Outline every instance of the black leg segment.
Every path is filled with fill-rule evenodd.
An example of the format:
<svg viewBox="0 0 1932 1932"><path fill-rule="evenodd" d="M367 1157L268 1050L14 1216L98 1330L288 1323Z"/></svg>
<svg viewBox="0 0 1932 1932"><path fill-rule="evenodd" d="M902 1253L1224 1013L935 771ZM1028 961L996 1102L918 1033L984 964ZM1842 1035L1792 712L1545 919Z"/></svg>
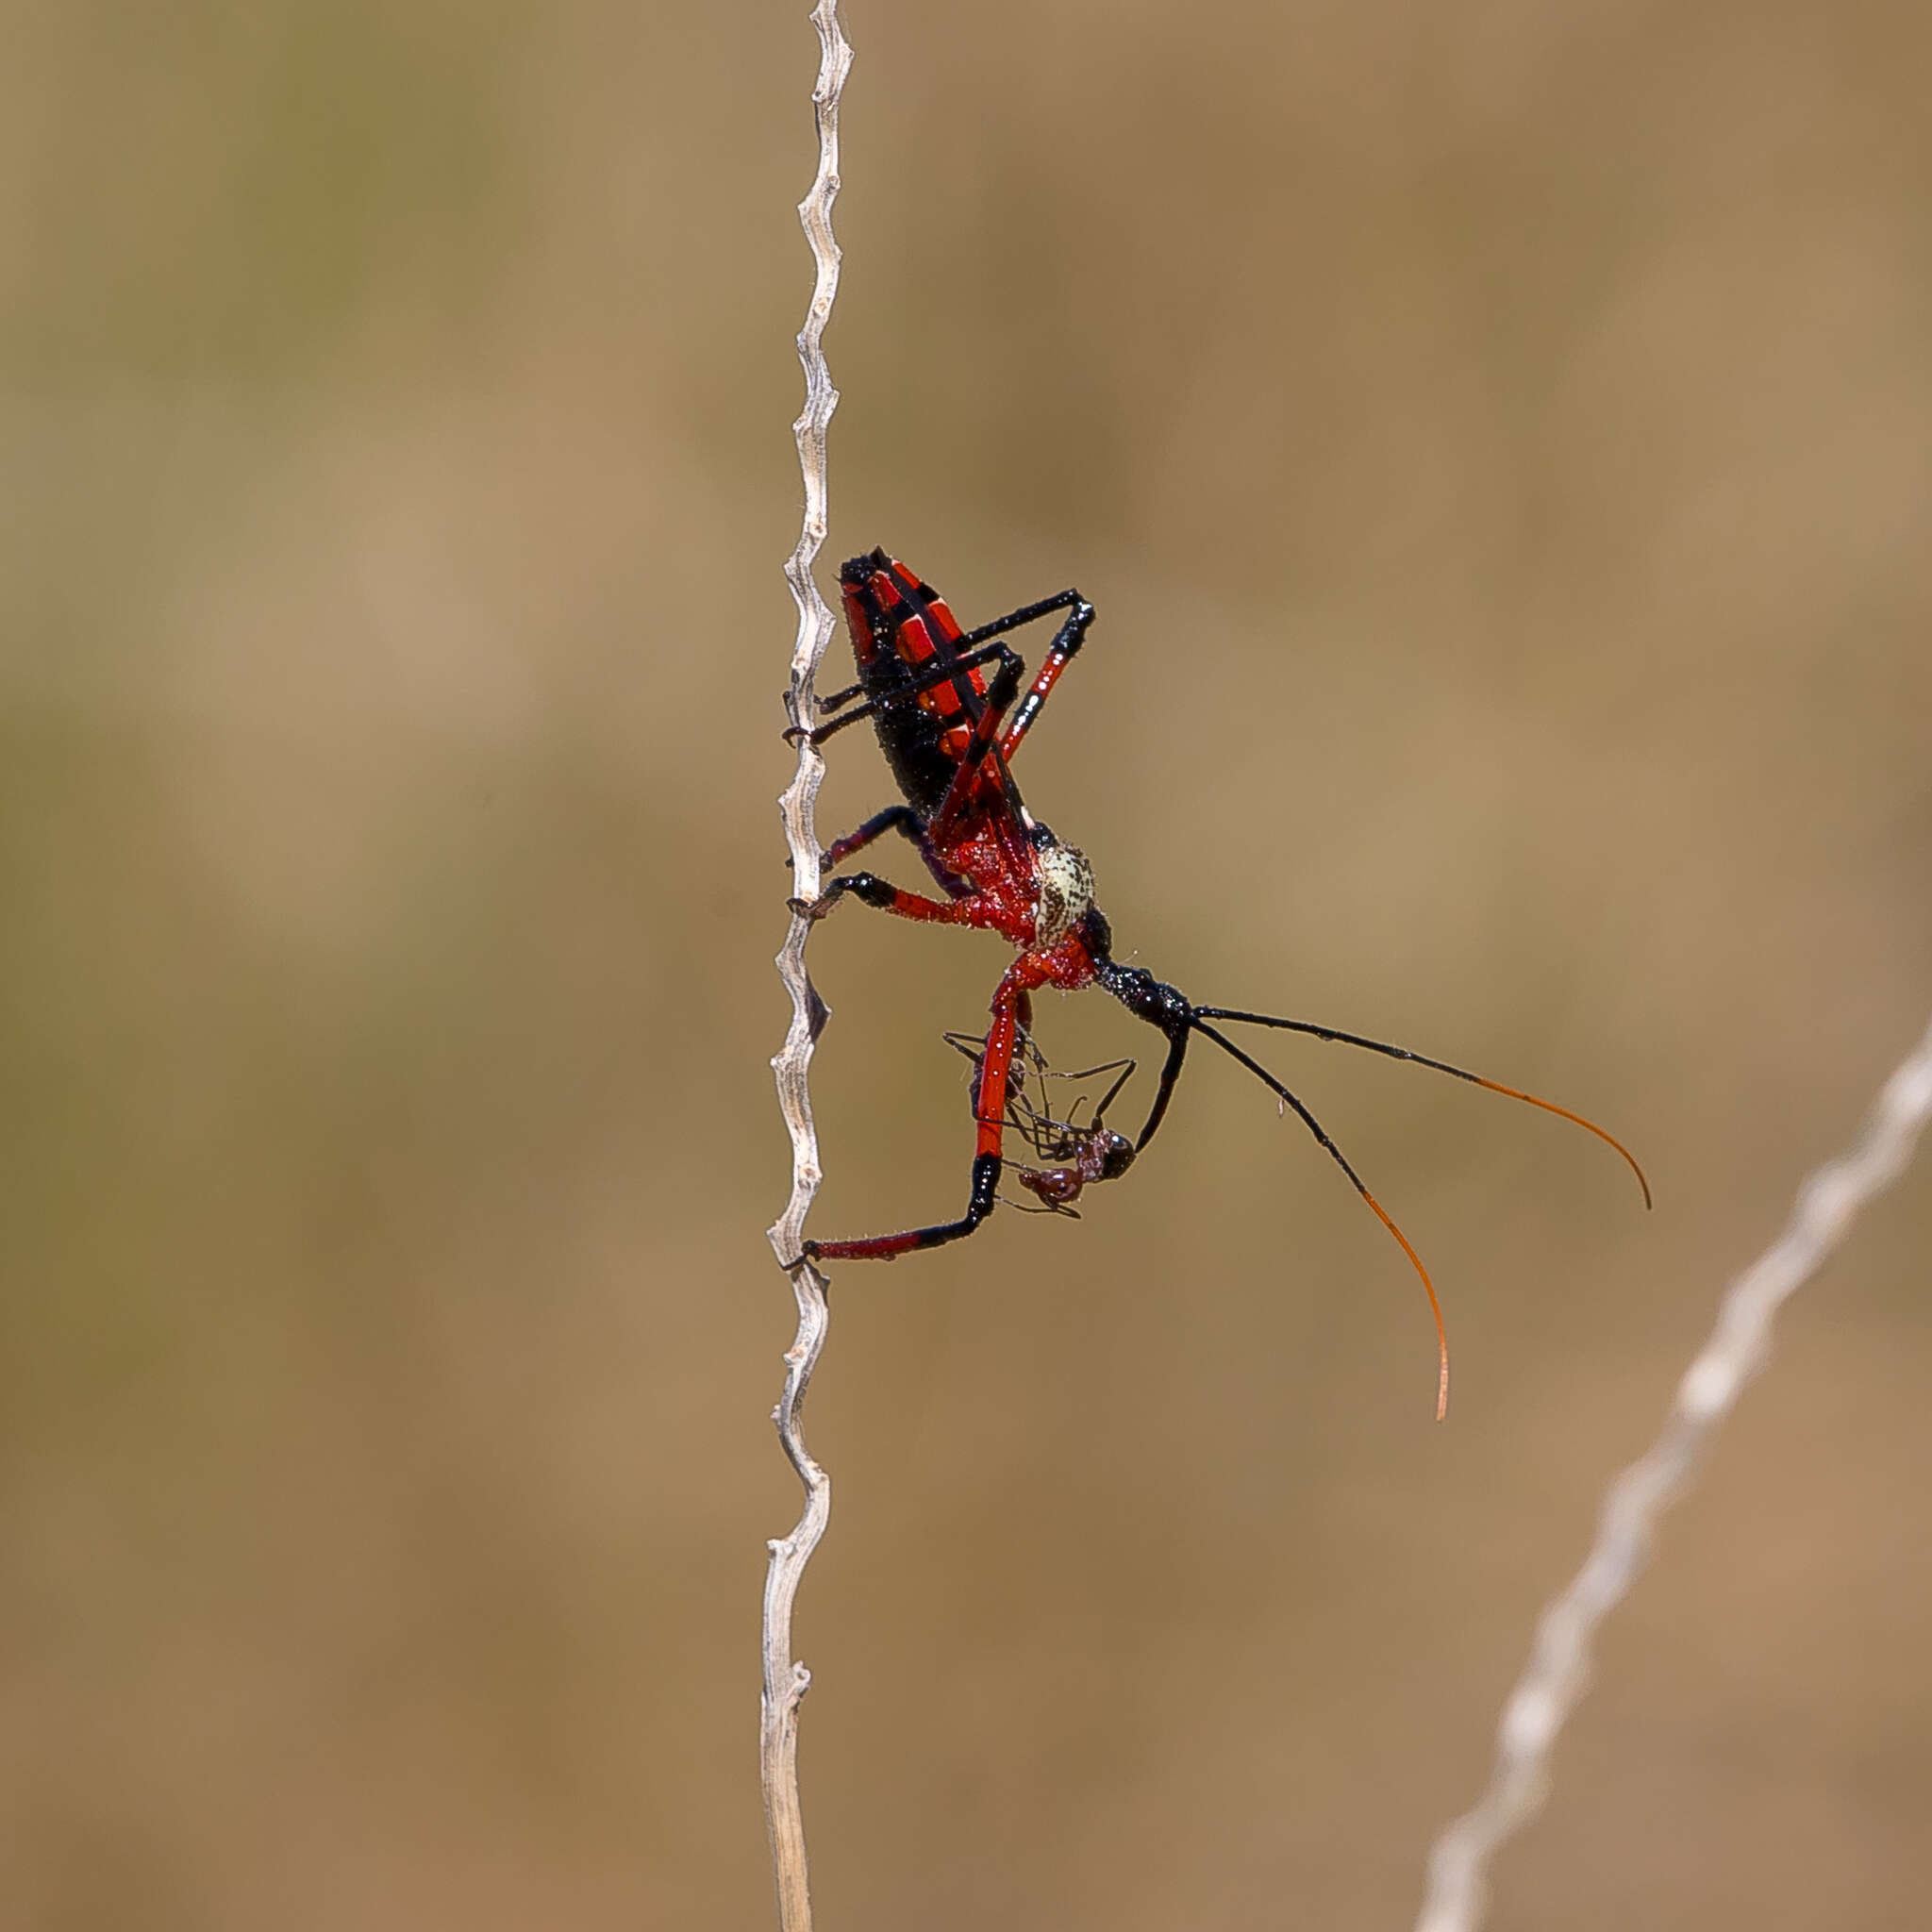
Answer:
<svg viewBox="0 0 1932 1932"><path fill-rule="evenodd" d="M959 1220L891 1235L844 1241L805 1241L803 1254L811 1259L895 1259L899 1255L941 1245L972 1235L993 1210L1003 1164L999 1155L982 1154L974 1158L969 1208Z"/></svg>

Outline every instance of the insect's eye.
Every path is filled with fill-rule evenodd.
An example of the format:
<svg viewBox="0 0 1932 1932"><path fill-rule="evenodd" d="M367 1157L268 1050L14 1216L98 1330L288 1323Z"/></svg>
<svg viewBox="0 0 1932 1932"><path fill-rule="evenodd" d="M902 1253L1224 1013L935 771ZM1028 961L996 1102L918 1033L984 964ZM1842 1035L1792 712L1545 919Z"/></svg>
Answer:
<svg viewBox="0 0 1932 1932"><path fill-rule="evenodd" d="M1121 1136L1109 1133L1106 1138L1108 1141L1102 1162L1101 1178L1108 1181L1124 1174L1133 1162L1136 1151L1131 1141Z"/></svg>
<svg viewBox="0 0 1932 1932"><path fill-rule="evenodd" d="M1057 845L1058 841L1049 827L1036 821L1030 827L1029 832L1030 842L1037 851Z"/></svg>

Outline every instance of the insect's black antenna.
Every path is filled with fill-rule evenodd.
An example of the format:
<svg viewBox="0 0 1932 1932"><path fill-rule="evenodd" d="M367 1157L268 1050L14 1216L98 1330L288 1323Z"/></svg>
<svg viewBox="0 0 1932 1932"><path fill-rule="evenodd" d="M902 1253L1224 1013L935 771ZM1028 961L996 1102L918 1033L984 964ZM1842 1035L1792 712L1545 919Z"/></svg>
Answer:
<svg viewBox="0 0 1932 1932"><path fill-rule="evenodd" d="M1194 1009L1198 1017L1227 1020L1307 1034L1325 1041L1341 1042L1433 1069L1557 1115L1580 1126L1614 1149L1626 1162L1640 1183L1647 1210L1652 1207L1652 1191L1642 1168L1627 1148L1607 1130L1586 1117L1549 1101L1458 1067L1398 1046L1314 1024L1241 1011L1203 1007Z"/></svg>
<svg viewBox="0 0 1932 1932"><path fill-rule="evenodd" d="M1438 1422L1446 1415L1449 1376L1449 1360L1445 1326L1439 1298L1424 1264L1400 1228L1377 1201L1347 1158L1300 1099L1263 1066L1203 1019L1203 1015L1216 1009L1195 1008L1191 1018L1191 1029L1205 1035L1257 1077L1297 1114L1317 1141L1348 1177L1363 1200L1391 1234L1409 1259L1424 1288L1435 1324L1439 1352ZM1217 1017L1251 1017L1217 1013Z"/></svg>

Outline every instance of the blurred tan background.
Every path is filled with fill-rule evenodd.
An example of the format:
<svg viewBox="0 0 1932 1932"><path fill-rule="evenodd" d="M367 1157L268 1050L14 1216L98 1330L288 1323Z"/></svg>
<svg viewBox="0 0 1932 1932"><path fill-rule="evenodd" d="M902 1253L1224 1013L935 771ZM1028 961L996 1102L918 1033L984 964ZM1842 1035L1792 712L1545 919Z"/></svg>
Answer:
<svg viewBox="0 0 1932 1932"><path fill-rule="evenodd" d="M1270 1048L1430 1259L1449 1307L1457 1405L1437 1429L1427 1313L1400 1256L1291 1120L1204 1051L1156 1151L1077 1225L1003 1215L966 1247L841 1277L810 1433L839 1492L800 1609L807 1814L826 1928L1403 1926L1431 1832L1473 1796L1538 1604L1579 1558L1603 1479L1643 1443L1725 1280L1775 1231L1801 1172L1840 1144L1932 1006L1930 23L1908 2L884 8L854 1L828 563L882 541L978 620L1076 581L1102 616L1025 758L1029 801L1093 857L1121 949L1193 992L1389 1036L1588 1109L1641 1151L1658 1210L1586 1136L1451 1082L1309 1041ZM755 1763L762 1544L797 1507L767 1424L792 1309L763 1238L788 1174L765 1059L779 1042L787 593L814 41L801 8L342 0L144 8L27 0L0 84L5 1187L0 1920L25 1928L758 1927L772 1923ZM1499 1867L1495 1926L1884 1928L1920 1921L1929 1872L1928 1167L1921 1165L1812 1290L1608 1644L1545 1818ZM982 1015L1000 947L846 912L817 936L824 1235L876 1232L958 1210L971 1147L960 1067L938 1037ZM1058 1064L1150 1046L1099 994L1041 1008ZM889 797L875 749L839 740L820 824L829 837Z"/></svg>

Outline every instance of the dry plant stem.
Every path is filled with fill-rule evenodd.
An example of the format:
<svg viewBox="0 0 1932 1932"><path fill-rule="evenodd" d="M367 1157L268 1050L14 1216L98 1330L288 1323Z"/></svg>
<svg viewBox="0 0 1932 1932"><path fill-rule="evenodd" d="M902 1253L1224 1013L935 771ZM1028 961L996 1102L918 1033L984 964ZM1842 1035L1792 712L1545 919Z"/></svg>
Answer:
<svg viewBox="0 0 1932 1932"><path fill-rule="evenodd" d="M1904 1171L1932 1110L1932 1027L1889 1080L1858 1141L1845 1155L1815 1172L1801 1188L1791 1217L1775 1243L1732 1285L1723 1299L1712 1334L1685 1374L1660 1433L1646 1453L1615 1479L1606 1495L1594 1545L1576 1578L1542 1611L1530 1657L1503 1712L1491 1781L1474 1807L1445 1829L1432 1850L1418 1932L1475 1932L1484 1906L1487 1866L1496 1849L1540 1808L1547 1788L1549 1757L1557 1737L1588 1686L1591 1643L1601 1622L1627 1592L1648 1552L1655 1526L1686 1484L1707 1444L1766 1357L1776 1310L1824 1261L1863 1207Z"/></svg>
<svg viewBox="0 0 1932 1932"><path fill-rule="evenodd" d="M810 1932L811 1915L796 1758L798 1708L810 1674L791 1655L791 1611L804 1569L827 1524L831 1482L805 1446L799 1414L824 1342L828 1321L825 1280L802 1257L791 1270L799 1320L774 1420L787 1456L806 1489L804 1511L791 1535L771 1541L762 1622L761 1777L782 1932ZM830 217L839 188L838 110L852 52L841 32L835 0L820 0L811 16L822 44L822 59L812 97L819 142L818 173L798 212L813 255L816 274L812 299L797 342L806 382L806 404L794 425L806 498L801 534L784 571L799 610L788 702L793 724L815 723L814 679L834 623L811 573L827 528L826 435L838 399L823 353L822 337L836 296L841 263ZM825 1012L806 973L805 951L810 923L795 915L776 964L793 1007L784 1048L772 1063L793 1154L792 1187L786 1209L768 1234L781 1263L800 1257L806 1218L822 1178L808 1089L808 1063ZM820 891L820 861L813 809L824 765L815 746L802 740L796 774L779 802L792 864L793 891L808 902Z"/></svg>

